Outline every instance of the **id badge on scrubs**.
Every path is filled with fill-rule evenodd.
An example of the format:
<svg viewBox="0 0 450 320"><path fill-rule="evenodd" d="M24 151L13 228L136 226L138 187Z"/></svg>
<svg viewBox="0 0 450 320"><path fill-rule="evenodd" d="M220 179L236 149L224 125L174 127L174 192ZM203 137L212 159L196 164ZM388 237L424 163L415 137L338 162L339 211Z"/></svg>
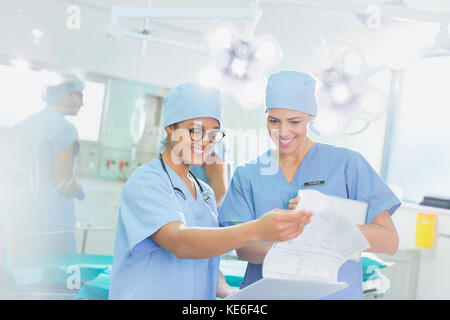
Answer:
<svg viewBox="0 0 450 320"><path fill-rule="evenodd" d="M325 181L323 180L318 180L320 181L315 181L305 182L304 185L305 187L310 186L314 186L321 185L325 184Z"/></svg>

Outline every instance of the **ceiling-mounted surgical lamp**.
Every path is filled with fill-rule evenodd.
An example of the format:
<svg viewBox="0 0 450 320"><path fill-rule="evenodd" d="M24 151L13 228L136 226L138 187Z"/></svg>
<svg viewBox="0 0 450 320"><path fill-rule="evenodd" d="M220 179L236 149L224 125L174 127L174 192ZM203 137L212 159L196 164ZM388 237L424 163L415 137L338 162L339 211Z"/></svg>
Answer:
<svg viewBox="0 0 450 320"><path fill-rule="evenodd" d="M390 77L390 69L384 68L369 69L363 56L354 48L347 44L342 44L336 48L326 51L334 53L328 57L323 69L317 72L317 76L320 83L317 95L319 100L319 109L317 118L314 122L314 127L320 132L321 136L328 138L335 138L344 135L353 135L361 132L365 130L371 122L380 119L384 114L388 105L388 92L382 90L374 85L371 78L381 72L388 72ZM354 125L358 122L358 126Z"/></svg>
<svg viewBox="0 0 450 320"><path fill-rule="evenodd" d="M111 39L115 39L123 37L132 38L201 52L209 55L211 59L208 65L200 72L198 81L209 86L214 86L235 96L243 107L252 107L261 103L264 96L265 79L269 69L279 62L283 56L277 41L269 35L253 36L256 26L262 14L262 10L259 9L259 0L250 0L248 8L128 8L112 7L110 22L104 33ZM219 20L210 30L206 32L202 43L195 44L157 37L148 32L149 19L190 19ZM120 23L120 19L126 18L146 19L145 32L125 29ZM224 23L223 20L242 20L246 21L244 31L238 30L234 25L228 22ZM146 47L144 42L143 49L144 56Z"/></svg>
<svg viewBox="0 0 450 320"><path fill-rule="evenodd" d="M252 23L248 23L244 32L240 32L235 26L229 23L220 23L210 29L206 36L205 41L210 53L211 60L203 69L200 73L198 81L204 84L215 86L231 93L244 108L252 108L262 104L264 98L265 82L268 73L282 58L282 51L276 39L266 34L254 36L254 32L255 28L261 14L260 12L256 21Z"/></svg>
<svg viewBox="0 0 450 320"><path fill-rule="evenodd" d="M149 8L137 8L115 7L111 8L110 22L105 31L106 36L111 39L116 39L124 37L144 40L166 45L179 47L197 51L206 52L203 46L157 37L145 32L138 32L134 30L128 30L119 23L121 19L177 19L207 20L230 19L244 20L251 21L255 19L259 0L249 0L249 8Z"/></svg>

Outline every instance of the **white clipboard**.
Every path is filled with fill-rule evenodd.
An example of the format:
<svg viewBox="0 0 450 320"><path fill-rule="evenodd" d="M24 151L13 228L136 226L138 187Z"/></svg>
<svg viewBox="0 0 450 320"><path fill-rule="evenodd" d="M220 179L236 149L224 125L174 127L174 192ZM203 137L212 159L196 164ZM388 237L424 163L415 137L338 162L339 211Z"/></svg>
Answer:
<svg viewBox="0 0 450 320"><path fill-rule="evenodd" d="M337 215L347 218L350 221L356 225L364 225L366 222L368 209L368 205L367 203L351 199L343 198L332 196L327 195L328 198L333 202L333 206L335 209ZM360 262L361 258L361 254L356 254L352 256L351 255L350 260Z"/></svg>
<svg viewBox="0 0 450 320"><path fill-rule="evenodd" d="M312 300L321 298L329 295L346 288L348 284L344 282L326 282L318 280L309 279L293 280L267 278L263 278L229 296L224 299L231 300ZM362 225L366 223L368 204L364 202L327 195L333 202L336 214L346 218L356 225ZM356 254L349 259L359 262L361 258L361 254Z"/></svg>
<svg viewBox="0 0 450 320"><path fill-rule="evenodd" d="M366 222L368 208L368 204L364 202L351 199L344 198L326 195L333 201L333 205L337 214L346 218L355 224L364 225Z"/></svg>
<svg viewBox="0 0 450 320"><path fill-rule="evenodd" d="M344 282L328 282L313 280L287 280L281 279L263 278L225 298L225 300L315 300L327 296L345 288L349 286Z"/></svg>

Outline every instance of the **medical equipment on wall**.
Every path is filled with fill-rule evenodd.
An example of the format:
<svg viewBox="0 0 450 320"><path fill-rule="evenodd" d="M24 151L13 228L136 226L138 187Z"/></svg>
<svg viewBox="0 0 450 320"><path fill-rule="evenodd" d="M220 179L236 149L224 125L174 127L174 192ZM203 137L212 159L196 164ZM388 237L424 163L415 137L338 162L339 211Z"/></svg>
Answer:
<svg viewBox="0 0 450 320"><path fill-rule="evenodd" d="M436 235L436 226L438 215L434 213L418 212L417 214L416 223L415 246L428 249L433 247L435 241Z"/></svg>
<svg viewBox="0 0 450 320"><path fill-rule="evenodd" d="M254 36L254 31L263 11L258 9L260 0L249 0L249 8L150 8L151 0L148 8L130 8L112 7L111 12L110 22L105 31L107 37L114 39L125 37L144 40L141 56L145 56L146 41L192 50L209 55L210 60L205 68L201 70L198 76L198 82L221 89L222 91L231 93L245 107L249 108L261 104L263 100L266 74L282 59L282 53L277 41L269 35L262 35ZM205 33L203 43L195 44L158 37L151 33L149 27L149 19L189 19L218 20L210 30ZM120 24L120 18L146 19L144 30L128 30ZM246 22L244 32L240 32L232 23L223 23L224 19L242 20Z"/></svg>
<svg viewBox="0 0 450 320"><path fill-rule="evenodd" d="M446 209L450 209L450 196L436 195L425 195L420 203L420 205L434 207Z"/></svg>

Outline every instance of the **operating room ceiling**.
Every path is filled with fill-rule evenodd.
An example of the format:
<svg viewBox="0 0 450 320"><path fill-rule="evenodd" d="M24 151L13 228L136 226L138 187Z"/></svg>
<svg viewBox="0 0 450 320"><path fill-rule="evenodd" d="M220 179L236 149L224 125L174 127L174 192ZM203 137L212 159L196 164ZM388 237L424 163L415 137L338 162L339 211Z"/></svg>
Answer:
<svg viewBox="0 0 450 320"><path fill-rule="evenodd" d="M185 0L151 0L152 6L157 7L215 7L219 8L228 7L246 7L249 1L245 0L191 0L188 2ZM147 0L72 0L71 2L75 3L78 2L104 8L109 8L114 6L135 7L146 7L150 1ZM418 9L434 11L450 11L450 1L446 0L402 0L410 9ZM347 2L351 2L368 5L382 3L388 4L391 3L400 2L395 0L347 0ZM270 3L274 3L277 2L273 0L269 1L261 0L261 4ZM335 4L337 0L329 0L330 4ZM289 7L289 5L280 3L279 5ZM290 1L295 4L295 0ZM314 4L314 0L310 1ZM302 3L306 1L298 1Z"/></svg>
<svg viewBox="0 0 450 320"><path fill-rule="evenodd" d="M125 7L147 7L150 3L152 7L159 8L182 8L186 7L193 8L220 8L243 7L248 7L250 1L246 0L192 0L188 1L184 0L72 0L69 2L77 4L86 5L99 10L108 10L112 7L116 6ZM370 5L399 3L403 1L409 9L413 9L440 12L450 12L450 1L446 0L347 0L336 3L336 0L322 0L319 2L325 4L329 3L331 7L343 3L354 3L359 5L364 4ZM296 2L304 4L310 2L313 6L318 2L315 0L279 0L260 0L260 4L263 11L263 16L271 15L272 10L278 15L285 10L288 17L291 14ZM155 29L158 23L162 26L172 26L190 31L194 33L202 34L211 22L203 20L171 20L165 19L164 21L158 20L153 21ZM329 14L331 10L308 8L314 12L322 12L325 14ZM232 21L238 27L243 27L243 21Z"/></svg>

